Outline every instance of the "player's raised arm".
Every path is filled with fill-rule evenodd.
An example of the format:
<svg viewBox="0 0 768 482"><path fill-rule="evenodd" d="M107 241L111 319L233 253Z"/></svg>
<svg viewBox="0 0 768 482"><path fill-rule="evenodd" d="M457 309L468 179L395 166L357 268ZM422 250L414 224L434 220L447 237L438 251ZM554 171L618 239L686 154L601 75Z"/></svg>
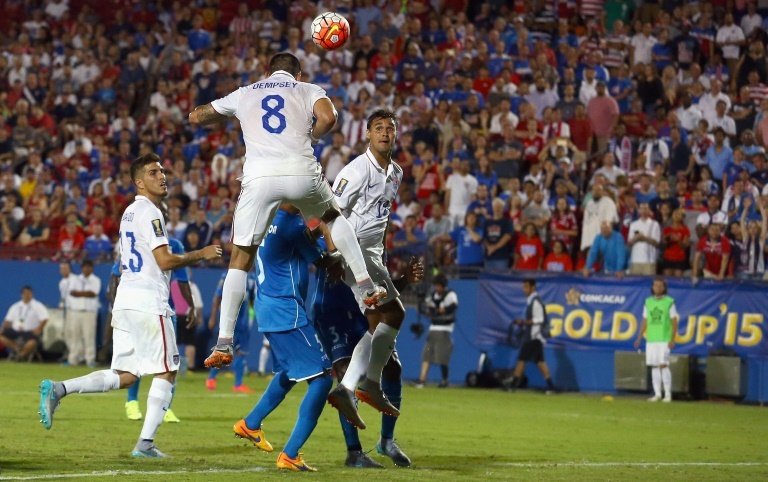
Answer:
<svg viewBox="0 0 768 482"><path fill-rule="evenodd" d="M315 103L313 107L313 111L316 122L310 134L313 140L317 141L330 132L336 124L337 116L337 112L329 98L320 98Z"/></svg>
<svg viewBox="0 0 768 482"><path fill-rule="evenodd" d="M209 245L202 249L193 251L179 255L171 253L166 245L156 247L152 252L157 263L161 270L165 271L187 266L191 265L203 260L213 260L221 258L222 254L222 248L218 245Z"/></svg>
<svg viewBox="0 0 768 482"><path fill-rule="evenodd" d="M199 106L198 106L190 113L188 117L190 124L195 125L205 125L220 122L228 118L228 116L217 112L211 103Z"/></svg>

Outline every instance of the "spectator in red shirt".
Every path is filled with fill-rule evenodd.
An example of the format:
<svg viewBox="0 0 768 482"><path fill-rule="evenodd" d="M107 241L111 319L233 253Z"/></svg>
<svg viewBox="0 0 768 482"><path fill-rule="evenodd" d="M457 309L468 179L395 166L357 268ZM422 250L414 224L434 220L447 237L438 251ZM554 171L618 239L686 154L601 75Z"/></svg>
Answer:
<svg viewBox="0 0 768 482"><path fill-rule="evenodd" d="M66 216L66 223L59 233L58 241L57 245L58 251L57 257L61 259L74 259L78 258L85 244L85 237L82 230L78 224L78 218L76 214L72 213Z"/></svg>
<svg viewBox="0 0 768 482"><path fill-rule="evenodd" d="M671 225L664 228L662 235L664 246L662 257L662 267L664 276L675 276L680 277L688 267L688 252L691 234L689 228L684 224L685 212L683 209L678 209L673 212Z"/></svg>
<svg viewBox="0 0 768 482"><path fill-rule="evenodd" d="M555 209L550 220L550 231L552 242L552 248L554 251L554 244L559 243L563 243L563 250L568 253L572 252L573 247L578 235L578 225L575 215L568 205L568 200L564 197L559 197L555 204Z"/></svg>
<svg viewBox="0 0 768 482"><path fill-rule="evenodd" d="M544 254L544 248L535 226L533 223L527 223L524 227L523 232L519 237L516 244L514 257L515 261L514 265L517 270L541 270Z"/></svg>
<svg viewBox="0 0 768 482"><path fill-rule="evenodd" d="M586 108L580 104L575 107L575 114L573 118L568 121L571 133L571 139L580 151L591 152L592 140L592 135L593 133L590 121L586 115Z"/></svg>
<svg viewBox="0 0 768 482"><path fill-rule="evenodd" d="M569 254L565 252L563 241L556 240L553 244L553 250L544 258L544 270L551 272L569 272L573 271L573 265L572 260Z"/></svg>
<svg viewBox="0 0 768 482"><path fill-rule="evenodd" d="M694 283L698 280L700 270L702 270L703 277L709 279L723 280L726 274L729 262L731 251L731 245L729 241L726 237L721 235L721 223L727 222L724 213L717 213L707 228L707 234L699 239L696 249L692 270L692 279Z"/></svg>

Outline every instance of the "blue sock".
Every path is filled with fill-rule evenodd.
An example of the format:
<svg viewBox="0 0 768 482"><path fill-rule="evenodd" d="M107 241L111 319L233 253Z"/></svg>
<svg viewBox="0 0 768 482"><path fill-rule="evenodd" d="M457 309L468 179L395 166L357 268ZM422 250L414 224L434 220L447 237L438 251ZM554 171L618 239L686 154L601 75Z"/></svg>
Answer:
<svg viewBox="0 0 768 482"><path fill-rule="evenodd" d="M217 376L220 370L219 368L211 368L209 372L208 379L216 379Z"/></svg>
<svg viewBox="0 0 768 482"><path fill-rule="evenodd" d="M352 425L340 412L339 414L339 418L343 434L348 451L357 450L362 450L361 441L360 443L359 434L357 428Z"/></svg>
<svg viewBox="0 0 768 482"><path fill-rule="evenodd" d="M295 384L295 382L290 381L284 371L279 371L274 377L251 412L245 418L246 426L252 430L260 428L263 420L280 404L287 394Z"/></svg>
<svg viewBox="0 0 768 482"><path fill-rule="evenodd" d="M333 384L333 380L329 373L311 380L308 384L307 392L300 406L298 418L290 436L283 450L286 455L291 458L296 458L301 448L307 440L316 426L325 404L329 392Z"/></svg>
<svg viewBox="0 0 768 482"><path fill-rule="evenodd" d="M402 384L401 377L393 381L382 377L382 390L391 403L397 408L399 409L401 404L402 388ZM393 437L397 417L382 415L382 422L381 435L382 439L392 439Z"/></svg>
<svg viewBox="0 0 768 482"><path fill-rule="evenodd" d="M136 380L134 384L130 386L127 390L127 401L129 402L138 400L138 396L140 385L140 383L141 379L140 378Z"/></svg>
<svg viewBox="0 0 768 482"><path fill-rule="evenodd" d="M242 385L245 368L245 357L240 355L235 355L232 365L232 371L234 375L234 386L238 386Z"/></svg>

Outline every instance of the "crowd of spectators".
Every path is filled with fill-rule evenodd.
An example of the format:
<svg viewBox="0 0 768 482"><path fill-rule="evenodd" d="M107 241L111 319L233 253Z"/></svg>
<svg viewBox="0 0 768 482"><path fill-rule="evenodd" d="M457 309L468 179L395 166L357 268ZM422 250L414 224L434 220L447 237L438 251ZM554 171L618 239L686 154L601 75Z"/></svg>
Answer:
<svg viewBox="0 0 768 482"><path fill-rule="evenodd" d="M236 122L194 129L185 121L188 111L262 77L271 54L292 51L302 61L304 79L324 87L340 113L336 130L315 147L330 182L347 162L365 150L365 116L379 106L396 110L400 122L396 159L405 172L387 241L395 270L399 259L425 255L431 265L504 269L683 275L718 278L763 278L768 200L768 62L765 56L768 20L752 1L707 2L610 0L488 1L448 0L271 1L201 0L190 1L8 0L0 24L0 237L3 252L16 256L109 259L117 234L120 213L135 193L127 170L132 159L150 151L160 155L169 173L169 231L191 249L232 239L232 216L245 149ZM349 18L354 33L343 49L321 52L309 39L309 23L318 12L336 10Z"/></svg>

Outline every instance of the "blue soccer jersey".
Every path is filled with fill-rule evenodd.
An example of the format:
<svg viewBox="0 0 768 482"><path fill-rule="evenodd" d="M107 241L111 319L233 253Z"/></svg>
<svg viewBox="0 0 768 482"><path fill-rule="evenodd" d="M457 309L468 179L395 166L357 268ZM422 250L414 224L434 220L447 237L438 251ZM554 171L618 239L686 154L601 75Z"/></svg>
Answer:
<svg viewBox="0 0 768 482"><path fill-rule="evenodd" d="M292 214L283 210L278 210L257 253L258 274L257 279L258 288L256 308L259 332L279 332L301 327L308 324L305 308L305 301L308 284L308 265L318 260L322 254L317 244L312 238L300 214Z"/></svg>

